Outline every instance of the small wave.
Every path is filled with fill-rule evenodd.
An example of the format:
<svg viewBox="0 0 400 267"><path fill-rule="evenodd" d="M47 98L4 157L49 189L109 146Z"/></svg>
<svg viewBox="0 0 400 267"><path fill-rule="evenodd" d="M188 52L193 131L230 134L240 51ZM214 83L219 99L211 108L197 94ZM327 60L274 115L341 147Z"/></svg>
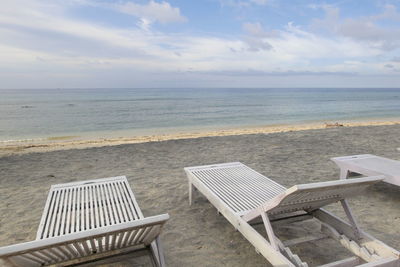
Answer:
<svg viewBox="0 0 400 267"><path fill-rule="evenodd" d="M39 138L35 139L16 139L4 140L0 140L0 143L18 143L27 142L42 141L47 139L44 138Z"/></svg>

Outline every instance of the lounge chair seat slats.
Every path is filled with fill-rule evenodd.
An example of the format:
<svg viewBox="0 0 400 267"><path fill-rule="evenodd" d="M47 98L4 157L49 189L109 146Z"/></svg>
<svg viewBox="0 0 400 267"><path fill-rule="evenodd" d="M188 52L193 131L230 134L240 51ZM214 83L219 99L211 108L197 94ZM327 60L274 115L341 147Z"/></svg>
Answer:
<svg viewBox="0 0 400 267"><path fill-rule="evenodd" d="M238 162L233 163L221 164L190 168L185 168L195 176L203 183L229 207L236 213L241 213L256 208L266 201L273 198L286 190L286 188L261 174Z"/></svg>

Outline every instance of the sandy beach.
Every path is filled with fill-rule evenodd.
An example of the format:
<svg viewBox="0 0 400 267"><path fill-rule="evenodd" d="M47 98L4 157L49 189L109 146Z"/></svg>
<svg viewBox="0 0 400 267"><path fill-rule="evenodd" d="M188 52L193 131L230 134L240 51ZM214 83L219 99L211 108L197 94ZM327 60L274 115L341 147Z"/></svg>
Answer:
<svg viewBox="0 0 400 267"><path fill-rule="evenodd" d="M191 130L181 131L173 131L167 134L143 135L130 135L128 131L121 134L124 136L118 136L118 134L114 134L110 137L97 138L93 136L79 136L75 135L67 136L56 136L52 137L35 139L15 140L4 141L0 142L0 156L29 153L34 152L45 152L69 149L77 149L118 145L125 144L129 144L164 141L207 137L226 136L253 134L263 134L322 129L342 127L376 126L395 125L400 124L400 118L394 118L390 120L385 119L379 120L362 120L335 122L319 122L291 124L282 124L261 126L228 128L216 130L201 130L195 131Z"/></svg>
<svg viewBox="0 0 400 267"><path fill-rule="evenodd" d="M400 160L400 125L395 121L333 126L319 125L275 127L252 129L237 129L230 131L192 134L107 140L59 141L43 144L7 144L0 147L0 246L34 240L49 188L53 184L122 175L127 177L145 216L167 213L172 217L161 234L168 266L265 266L267 262L262 256L256 253L253 246L222 216L218 216L216 210L204 197L196 194L193 206L188 205L187 180L182 167L207 164L239 161L287 187L297 184L338 179L339 169L329 158L346 155L368 153ZM400 188L388 184L380 183L368 189L365 195L355 197L349 201L362 229L396 249L400 250ZM332 246L321 241L298 247L292 250L312 266L351 255L339 245ZM128 257L120 257L100 264L103 266L147 266L146 259L132 259ZM312 225L305 230L295 226L277 229L278 235L301 235L312 229ZM343 216L339 205L332 205L327 208ZM313 254L323 255L316 259Z"/></svg>

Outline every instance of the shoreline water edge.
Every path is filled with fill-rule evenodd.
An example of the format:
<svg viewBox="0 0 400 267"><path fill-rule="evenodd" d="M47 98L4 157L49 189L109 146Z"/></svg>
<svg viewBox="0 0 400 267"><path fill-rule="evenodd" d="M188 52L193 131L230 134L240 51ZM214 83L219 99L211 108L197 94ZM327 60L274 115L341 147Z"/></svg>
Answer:
<svg viewBox="0 0 400 267"><path fill-rule="evenodd" d="M256 134L264 134L284 132L324 129L340 127L384 126L387 125L395 125L400 124L400 119L395 120L363 121L333 122L320 122L296 124L268 125L264 126L242 127L231 128L215 130L186 131L171 133L148 135L132 135L109 137L99 137L93 136L84 138L80 136L57 136L45 138L18 140L0 141L0 156L7 156L17 154L22 154L34 152L47 152L59 150L76 149L82 149L86 148L138 143L155 142L171 140L188 139L205 137L226 136Z"/></svg>

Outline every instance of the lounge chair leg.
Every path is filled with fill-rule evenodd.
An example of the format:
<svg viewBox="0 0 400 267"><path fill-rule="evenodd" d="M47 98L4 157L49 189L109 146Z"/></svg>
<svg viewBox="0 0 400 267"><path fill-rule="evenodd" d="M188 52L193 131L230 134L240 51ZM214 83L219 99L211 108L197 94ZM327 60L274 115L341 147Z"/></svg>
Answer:
<svg viewBox="0 0 400 267"><path fill-rule="evenodd" d="M165 261L163 247L162 248L160 237L158 236L156 240L156 242L158 249L160 264L161 267L165 267L166 266Z"/></svg>
<svg viewBox="0 0 400 267"><path fill-rule="evenodd" d="M154 250L152 245L150 245L150 254L151 266L155 267L159 267L158 261L157 261Z"/></svg>
<svg viewBox="0 0 400 267"><path fill-rule="evenodd" d="M262 213L261 211L261 216L263 220L266 231L269 238L269 240L272 246L275 250L279 251L279 248L276 242L276 238L273 231L272 226L269 220L267 213L263 211Z"/></svg>
<svg viewBox="0 0 400 267"><path fill-rule="evenodd" d="M155 263L157 267L166 267L165 262L163 250L160 239L159 235L151 244L150 246L152 254L152 258L153 258Z"/></svg>
<svg viewBox="0 0 400 267"><path fill-rule="evenodd" d="M193 191L193 185L190 180L189 178L189 204L191 207L192 203Z"/></svg>
<svg viewBox="0 0 400 267"><path fill-rule="evenodd" d="M348 177L349 173L348 169L340 169L340 179L347 179Z"/></svg>
<svg viewBox="0 0 400 267"><path fill-rule="evenodd" d="M346 199L344 199L340 201L345 212L347 217L348 217L349 221L352 226L353 227L355 236L359 239L360 239L360 230L357 223L347 202Z"/></svg>

